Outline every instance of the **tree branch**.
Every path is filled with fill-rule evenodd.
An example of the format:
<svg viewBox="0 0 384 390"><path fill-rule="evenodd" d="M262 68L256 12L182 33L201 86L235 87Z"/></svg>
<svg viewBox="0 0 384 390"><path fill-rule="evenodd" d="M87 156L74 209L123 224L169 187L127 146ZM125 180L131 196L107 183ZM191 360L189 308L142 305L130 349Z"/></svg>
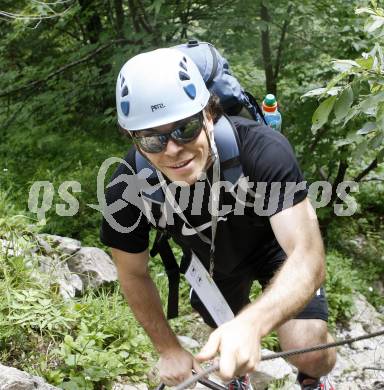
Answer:
<svg viewBox="0 0 384 390"><path fill-rule="evenodd" d="M281 65L282 55L284 47L285 39L290 21L291 20L291 16L292 4L290 4L287 10L287 14L282 28L281 33L278 49L275 63L274 78L276 81L278 78Z"/></svg>
<svg viewBox="0 0 384 390"><path fill-rule="evenodd" d="M318 172L320 176L323 181L327 181L327 176L324 171L323 167L320 167L318 170Z"/></svg>
<svg viewBox="0 0 384 390"><path fill-rule="evenodd" d="M129 8L132 19L134 29L136 33L139 33L141 29L140 28L139 22L138 19L137 10L135 5L134 0L129 0L128 3Z"/></svg>
<svg viewBox="0 0 384 390"><path fill-rule="evenodd" d="M376 181L380 182L384 182L384 178L371 178L369 179L361 180L360 183L364 183Z"/></svg>
<svg viewBox="0 0 384 390"><path fill-rule="evenodd" d="M11 95L16 94L22 91L37 87L41 84L46 82L52 78L64 72L69 69L86 62L94 57L101 52L115 44L122 43L128 43L134 45L141 43L135 41L124 39L118 39L110 42L99 47L93 51L92 51L80 59L65 65L55 71L50 73L42 79L36 80L30 83L23 86L12 89L0 94L0 98Z"/></svg>
<svg viewBox="0 0 384 390"><path fill-rule="evenodd" d="M357 182L361 181L362 178L366 176L369 172L373 170L378 166L378 161L376 157L365 169L356 176L353 180Z"/></svg>
<svg viewBox="0 0 384 390"><path fill-rule="evenodd" d="M261 19L263 23L261 27L261 37L262 53L264 68L266 79L266 87L267 93L271 93L276 95L276 83L274 77L270 44L269 29L268 25L270 21L270 17L267 9L262 0L260 7L260 13Z"/></svg>
<svg viewBox="0 0 384 390"><path fill-rule="evenodd" d="M314 151L317 146L317 145L323 137L324 133L328 130L327 129L326 127L322 127L322 128L318 130L314 139L308 147L307 149L310 153L314 152Z"/></svg>
<svg viewBox="0 0 384 390"><path fill-rule="evenodd" d="M123 10L122 0L114 0L115 19L116 21L115 23L117 35L118 38L121 39L123 38L123 34L124 16L124 8Z"/></svg>
<svg viewBox="0 0 384 390"><path fill-rule="evenodd" d="M339 184L343 181L348 167L348 163L346 159L342 159L339 161L339 165L337 174L332 186L332 194L330 202L329 207L331 207L335 201L337 197L337 191L336 191Z"/></svg>
<svg viewBox="0 0 384 390"><path fill-rule="evenodd" d="M154 30L152 26L150 24L147 17L145 9L141 1L139 0L137 0L137 3L141 13L138 14L140 23L146 32L150 34L153 34Z"/></svg>

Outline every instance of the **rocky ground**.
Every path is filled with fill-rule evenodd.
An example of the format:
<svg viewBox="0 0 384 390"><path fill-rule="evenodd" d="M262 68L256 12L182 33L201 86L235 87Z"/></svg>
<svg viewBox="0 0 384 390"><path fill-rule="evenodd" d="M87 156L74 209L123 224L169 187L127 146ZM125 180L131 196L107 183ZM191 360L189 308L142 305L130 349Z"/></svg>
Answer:
<svg viewBox="0 0 384 390"><path fill-rule="evenodd" d="M52 271L52 266L58 280L63 298L70 299L76 292L82 290L89 285L96 287L106 281L116 280L117 275L112 261L104 252L97 248L82 248L78 241L55 236L41 236L39 245L44 247L45 255L53 258L48 262L41 261L41 271ZM384 336L374 338L358 342L338 348L338 359L335 367L331 374L336 390L373 390L384 389ZM384 316L375 310L362 295L356 293L355 302L355 313L348 323L338 329L335 336L340 340L351 338L384 329ZM287 390L292 389L299 390L299 386L295 383L296 373L294 368L280 358L266 362L262 362L259 367L260 371L252 375L252 380L255 390L262 389L280 389ZM0 390L50 390L56 388L44 382L44 380L13 368L0 365ZM197 352L205 342L209 333L209 329L196 315L191 322L193 326L187 336L180 336L180 340L191 352ZM117 381L112 390L148 390L147 384L143 383L134 385ZM56 254L57 250L71 255L66 263L61 262ZM148 373L148 380L152 383L158 382L155 371ZM207 389L203 386L198 384L196 389ZM264 350L262 354L267 354L271 351ZM1 246L8 245L4 242L0 242Z"/></svg>
<svg viewBox="0 0 384 390"><path fill-rule="evenodd" d="M331 375L336 390L375 390L384 389L384 336L358 342L338 348L338 361ZM266 389L299 390L299 386L295 384L296 372L294 368L281 358L267 362L260 363L260 371L252 375L252 380L255 390ZM366 300L362 295L357 294L355 299L356 313L346 326L337 330L336 338L340 340L350 337L356 337L370 332L374 332L383 329L384 323L383 318ZM18 370L0 365L0 390L52 390L56 388L49 385L39 378ZM192 337L186 336L180 336L180 340L190 351L197 351L204 343L209 332L208 328L201 321L197 327L196 322L192 331ZM113 390L148 390L147 383L133 384L119 382L114 385ZM149 380L156 381L156 375L155 371L148 374ZM198 384L196 390L206 389L204 385ZM271 352L267 350L263 350L263 355ZM197 322L202 320L196 318Z"/></svg>

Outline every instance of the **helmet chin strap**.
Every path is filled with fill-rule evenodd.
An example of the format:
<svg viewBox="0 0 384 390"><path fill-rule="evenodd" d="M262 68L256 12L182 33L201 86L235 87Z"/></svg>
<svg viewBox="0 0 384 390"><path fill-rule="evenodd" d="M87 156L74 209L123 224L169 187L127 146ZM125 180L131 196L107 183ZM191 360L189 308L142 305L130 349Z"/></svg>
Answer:
<svg viewBox="0 0 384 390"><path fill-rule="evenodd" d="M205 172L209 169L214 162L217 161L219 162L219 157L214 137L214 128L210 129L206 126L207 120L206 114L204 110L203 112L204 120L204 131L206 135L208 143L209 148L209 152L207 162L203 172Z"/></svg>

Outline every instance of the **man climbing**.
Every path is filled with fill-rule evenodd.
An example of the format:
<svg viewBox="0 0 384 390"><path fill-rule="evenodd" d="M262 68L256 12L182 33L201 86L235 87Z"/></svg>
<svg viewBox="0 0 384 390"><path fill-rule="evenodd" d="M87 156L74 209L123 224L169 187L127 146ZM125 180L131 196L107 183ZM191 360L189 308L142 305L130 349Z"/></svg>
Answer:
<svg viewBox="0 0 384 390"><path fill-rule="evenodd" d="M120 199L126 188L123 181L116 179L121 175L132 175L132 169L139 178L141 167L150 167L154 172L153 184L156 189L149 194L142 193L142 207L126 202L126 207L116 209L114 217L121 225L132 226L142 217L134 230L128 233L118 232L103 219L101 241L112 248L112 254L117 267L122 290L134 314L149 336L159 354L159 369L161 378L166 385L176 385L192 375L192 370L201 371L199 364L219 355L220 374L225 381L240 376L241 387L247 388L247 374L255 370L260 359L260 343L262 338L276 329L283 350L312 346L333 340L327 331L327 306L322 285L325 276L324 251L315 213L309 201L301 172L289 143L282 135L259 123L242 117L226 117L217 98L209 92L197 67L185 53L173 48L156 50L133 57L122 67L117 81L116 94L119 125L132 139L135 144L116 171L112 179L115 184L108 188L106 199L109 206ZM212 277L234 316L216 328L218 316L228 312L224 305L211 313L201 301L208 299L192 290L191 304L214 330L196 358L183 349L164 316L158 293L148 271L148 236L152 224L165 231L186 250L190 250ZM303 389L329 389L324 376L335 366L335 350L325 350L294 356L289 361L299 369L298 381ZM248 301L253 280L259 280L264 292L253 302Z"/></svg>

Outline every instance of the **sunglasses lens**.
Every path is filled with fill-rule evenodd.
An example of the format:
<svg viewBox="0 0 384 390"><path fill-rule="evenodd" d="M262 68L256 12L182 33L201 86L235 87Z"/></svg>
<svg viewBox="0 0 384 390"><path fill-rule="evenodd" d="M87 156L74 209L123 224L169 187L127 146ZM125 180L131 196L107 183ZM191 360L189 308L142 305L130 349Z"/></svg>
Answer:
<svg viewBox="0 0 384 390"><path fill-rule="evenodd" d="M158 153L164 150L170 137L177 142L182 144L190 142L196 138L200 133L202 129L203 125L202 114L200 113L179 124L178 127L169 133L163 134L156 134L145 136L140 136L134 137L135 142L144 152L151 153Z"/></svg>
<svg viewBox="0 0 384 390"><path fill-rule="evenodd" d="M183 124L182 124L176 129L171 133L171 137L177 141L182 142L189 142L196 138L199 135L202 128L202 124L200 118L196 117L195 117Z"/></svg>
<svg viewBox="0 0 384 390"><path fill-rule="evenodd" d="M167 136L159 135L155 135L151 136L141 137L136 138L136 141L139 146L146 152L151 153L158 153L162 151L165 147L166 146L168 137Z"/></svg>

